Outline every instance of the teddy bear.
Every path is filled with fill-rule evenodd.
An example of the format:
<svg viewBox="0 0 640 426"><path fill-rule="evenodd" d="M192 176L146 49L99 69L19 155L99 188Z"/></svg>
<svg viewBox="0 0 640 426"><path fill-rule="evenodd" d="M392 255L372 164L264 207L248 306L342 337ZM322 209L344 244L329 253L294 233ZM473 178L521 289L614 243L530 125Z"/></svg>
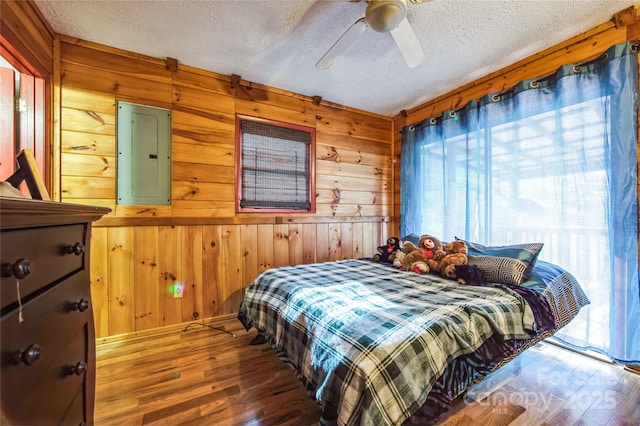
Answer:
<svg viewBox="0 0 640 426"><path fill-rule="evenodd" d="M391 263L395 260L396 254L400 249L400 243L399 238L395 237L388 237L386 246L381 246L377 247L377 253L373 256L373 260L377 262L386 263Z"/></svg>
<svg viewBox="0 0 640 426"><path fill-rule="evenodd" d="M437 256L438 262L436 269L438 273L444 277L452 279L456 279L455 268L456 265L468 264L467 246L465 242L460 240L455 240L455 241L448 243L443 246L444 255L441 254Z"/></svg>
<svg viewBox="0 0 640 426"><path fill-rule="evenodd" d="M460 284L473 285L482 285L485 281L483 277L483 273L481 269L475 265L465 264L455 265L455 277Z"/></svg>
<svg viewBox="0 0 640 426"><path fill-rule="evenodd" d="M394 265L399 268L406 271L412 271L418 273L427 273L433 270L437 267L438 263L436 259L443 248L442 243L437 238L427 234L425 234L420 237L417 247L410 241L403 242L402 250L396 254Z"/></svg>

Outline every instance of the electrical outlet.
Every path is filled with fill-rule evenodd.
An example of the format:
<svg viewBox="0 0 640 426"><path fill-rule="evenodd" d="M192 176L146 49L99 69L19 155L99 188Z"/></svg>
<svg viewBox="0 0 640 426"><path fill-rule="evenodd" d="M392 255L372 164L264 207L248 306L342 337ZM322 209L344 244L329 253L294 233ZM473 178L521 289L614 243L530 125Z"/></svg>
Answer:
<svg viewBox="0 0 640 426"><path fill-rule="evenodd" d="M182 284L175 284L173 290L173 297L176 298L182 298L183 296L184 289L184 285Z"/></svg>

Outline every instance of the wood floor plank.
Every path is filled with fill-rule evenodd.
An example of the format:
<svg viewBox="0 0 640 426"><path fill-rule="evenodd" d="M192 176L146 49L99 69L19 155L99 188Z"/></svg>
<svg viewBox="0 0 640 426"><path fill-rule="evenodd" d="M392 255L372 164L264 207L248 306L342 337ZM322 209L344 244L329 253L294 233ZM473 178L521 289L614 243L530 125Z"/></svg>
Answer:
<svg viewBox="0 0 640 426"><path fill-rule="evenodd" d="M321 415L319 405L311 399L291 368L281 361L269 345L248 345L256 335L255 331L246 332L235 318L228 318L212 324L236 335L198 325L185 330L174 327L129 338L113 339L97 346L97 376L95 418L96 426L188 425L197 426L225 425L280 426L304 426L317 425ZM569 426L589 424L623 426L640 424L640 377L618 365L608 364L544 342L531 348L454 401L452 409L438 420L437 425Z"/></svg>

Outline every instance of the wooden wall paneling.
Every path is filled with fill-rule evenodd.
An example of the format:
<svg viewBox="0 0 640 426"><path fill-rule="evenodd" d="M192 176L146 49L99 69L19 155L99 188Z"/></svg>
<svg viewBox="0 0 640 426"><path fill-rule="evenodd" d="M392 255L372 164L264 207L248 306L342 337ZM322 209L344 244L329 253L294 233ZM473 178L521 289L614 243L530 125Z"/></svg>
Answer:
<svg viewBox="0 0 640 426"><path fill-rule="evenodd" d="M66 153L81 153L85 155L94 155L111 157L115 157L116 149L116 140L115 135L103 134L97 134L63 129L61 133L61 152Z"/></svg>
<svg viewBox="0 0 640 426"><path fill-rule="evenodd" d="M329 243L329 223L318 223L316 226L316 262L328 262L331 258L331 249Z"/></svg>
<svg viewBox="0 0 640 426"><path fill-rule="evenodd" d="M340 243L341 253L342 259L349 259L354 257L354 248L357 243L354 243L353 223L349 222L341 222L340 225Z"/></svg>
<svg viewBox="0 0 640 426"><path fill-rule="evenodd" d="M77 176L100 177L116 178L116 158L112 157L92 155L67 153L61 153L62 173L67 176Z"/></svg>
<svg viewBox="0 0 640 426"><path fill-rule="evenodd" d="M258 263L258 272L262 272L275 266L274 253L274 225L270 224L259 224L257 227L257 247L258 251L257 255Z"/></svg>
<svg viewBox="0 0 640 426"><path fill-rule="evenodd" d="M236 113L249 116L264 118L275 120L286 123L290 123L313 127L315 122L315 116L312 111L295 111L285 108L279 106L245 100L236 98Z"/></svg>
<svg viewBox="0 0 640 426"><path fill-rule="evenodd" d="M381 245L383 245L374 239L374 227L378 227L378 224L374 222L362 222L362 257L369 257L373 256L376 252L376 248Z"/></svg>
<svg viewBox="0 0 640 426"><path fill-rule="evenodd" d="M172 72L167 69L164 60L129 52L119 49L70 37L61 35L61 53L66 63L77 64L93 68L108 70L124 76L159 82L165 84L170 84L172 80Z"/></svg>
<svg viewBox="0 0 640 426"><path fill-rule="evenodd" d="M166 217L171 216L171 206L143 205L116 205L114 208L116 216L121 217Z"/></svg>
<svg viewBox="0 0 640 426"><path fill-rule="evenodd" d="M389 180L391 176L391 169L386 165L381 167L377 167L359 164L352 164L345 162L330 161L318 160L316 166L316 172L319 174L326 174L336 176L349 177L353 177L365 179L372 179Z"/></svg>
<svg viewBox="0 0 640 426"><path fill-rule="evenodd" d="M235 147L230 144L215 144L208 142L198 142L192 139L188 140L178 135L179 129L173 128L173 134L172 153L173 161L198 165L211 165L227 167L235 167ZM202 129L202 134L210 134L212 130ZM208 174L215 175L215 169L207 169ZM190 132L194 133L194 128L190 128ZM199 172L195 168L192 173ZM208 181L203 175L203 180Z"/></svg>
<svg viewBox="0 0 640 426"><path fill-rule="evenodd" d="M234 217L235 205L233 201L209 201L204 199L202 200L176 200L172 202L173 206L171 212L171 216L175 218L227 218L231 219Z"/></svg>
<svg viewBox="0 0 640 426"><path fill-rule="evenodd" d="M218 284L217 280L218 278L217 272L219 255L220 250L217 243L218 237L218 231L217 226L211 225L204 225L202 231L202 256L203 308L202 317L205 318L221 315L221 310L218 298L217 288Z"/></svg>
<svg viewBox="0 0 640 426"><path fill-rule="evenodd" d="M221 183L231 185L235 185L235 168L230 166L212 165L208 164L172 161L172 179L176 181L199 182L208 182Z"/></svg>
<svg viewBox="0 0 640 426"><path fill-rule="evenodd" d="M316 179L316 187L328 189L338 188L342 190L354 190L376 192L385 192L390 190L390 182L385 179L361 179L350 176L330 175L331 174L323 175L319 174Z"/></svg>
<svg viewBox="0 0 640 426"><path fill-rule="evenodd" d="M288 265L299 265L304 263L304 248L303 241L305 237L303 231L302 224L289 224L287 232L288 238L288 244L289 254Z"/></svg>
<svg viewBox="0 0 640 426"><path fill-rule="evenodd" d="M159 302L161 314L160 321L161 326L176 324L182 322L182 300L173 297L173 289L175 285L182 284L181 255L179 249L181 241L181 235L182 227L176 226L158 226L158 272L159 270L157 285L159 293Z"/></svg>
<svg viewBox="0 0 640 426"><path fill-rule="evenodd" d="M340 223L328 223L328 237L329 261L334 261L343 259L342 248L342 228Z"/></svg>
<svg viewBox="0 0 640 426"><path fill-rule="evenodd" d="M63 176L61 192L62 201L74 202L74 199L104 199L115 200L116 196L116 189L115 180L111 178L100 177L74 176Z"/></svg>
<svg viewBox="0 0 640 426"><path fill-rule="evenodd" d="M329 204L316 204L316 215L323 217L357 217L380 216L380 206L370 205L342 204L333 203Z"/></svg>
<svg viewBox="0 0 640 426"><path fill-rule="evenodd" d="M365 250L364 243L363 226L363 222L351 222L351 227L352 243L351 258L360 258L370 256L373 254Z"/></svg>
<svg viewBox="0 0 640 426"><path fill-rule="evenodd" d="M172 130L173 136L177 137L178 142L187 143L201 143L203 147L220 145L226 148L232 147L231 154L225 154L233 159L233 150L235 147L235 117L231 114L224 114L215 112L211 112L192 110L185 111L181 110L174 110L172 116ZM229 158L219 158L227 162L218 162L213 164L229 165Z"/></svg>
<svg viewBox="0 0 640 426"><path fill-rule="evenodd" d="M344 137L345 138L338 138L331 134L331 138L325 138L326 133L320 133L324 143L316 142L316 160L331 161L339 163L355 164L377 168L389 168L390 164L390 156L391 150L387 143L374 144L384 148L368 151L371 147L360 139ZM357 143L349 143L350 148L340 146L336 143L343 143L345 139L351 139ZM329 144L329 139L336 138L335 144Z"/></svg>
<svg viewBox="0 0 640 426"><path fill-rule="evenodd" d="M253 281L258 274L258 241L257 224L242 224L240 228L241 241L240 242L242 250L243 267L242 282L245 287Z"/></svg>
<svg viewBox="0 0 640 426"><path fill-rule="evenodd" d="M290 264L289 227L287 224L277 224L273 226L273 266L276 267L285 266Z"/></svg>
<svg viewBox="0 0 640 426"><path fill-rule="evenodd" d="M207 182L198 182L172 181L172 199L185 201L189 200L196 201L226 201L233 202L235 198L235 185Z"/></svg>
<svg viewBox="0 0 640 426"><path fill-rule="evenodd" d="M345 134L333 133L325 131L321 128L316 128L316 144L328 147L329 150L335 151L335 153L330 152L326 155L332 156L336 155L340 157L347 155L356 156L360 159L360 153L364 153L362 159L367 165L366 159L366 155L370 155L387 156L391 155L391 146L390 139L385 141L371 138L357 137L350 134ZM339 150L340 148L351 151L353 153L341 153ZM372 162L372 165L378 165ZM392 138L390 133L389 138Z"/></svg>
<svg viewBox="0 0 640 426"><path fill-rule="evenodd" d="M316 262L316 242L317 238L316 236L317 230L316 225L312 224L301 224L302 244L302 252L303 254L302 259L302 263L308 264Z"/></svg>
<svg viewBox="0 0 640 426"><path fill-rule="evenodd" d="M217 281L219 288L219 302L221 305L221 314L230 314L237 313L239 307L243 296L244 285L242 278L243 269L242 260L241 234L239 225L223 225L218 228L218 244L220 248L219 264L217 269L218 273Z"/></svg>
<svg viewBox="0 0 640 426"><path fill-rule="evenodd" d="M163 244L158 238L158 228L154 226L141 226L133 228L134 234L134 248L133 252L134 262L134 296L135 330L142 330L161 326L161 312L159 304L159 287L153 284L158 282L160 273L159 271L158 252Z"/></svg>
<svg viewBox="0 0 640 426"><path fill-rule="evenodd" d="M182 321L186 322L201 319L203 318L203 278L204 274L203 263L203 226L199 225L192 226L182 226L181 240L180 243L182 282L184 285L184 292L182 302Z"/></svg>
<svg viewBox="0 0 640 426"><path fill-rule="evenodd" d="M117 99L130 102L165 108L170 108L172 100L172 86L168 84L120 74L103 69L98 69L66 62L63 56L62 69L62 85L115 94Z"/></svg>
<svg viewBox="0 0 640 426"><path fill-rule="evenodd" d="M114 94L74 87L64 86L61 89L61 102L63 107L72 109L79 110L91 115L100 116L104 115L113 117L116 113L116 102ZM113 123L114 119L109 120Z"/></svg>
<svg viewBox="0 0 640 426"><path fill-rule="evenodd" d="M173 80L173 109L178 111L185 112L195 111L212 113L211 117L219 119L222 121L234 121L235 107L235 100L233 96L217 93L214 91L201 87L196 88L183 85L176 73ZM219 81L214 78L208 78L208 82Z"/></svg>
<svg viewBox="0 0 640 426"><path fill-rule="evenodd" d="M185 87L228 96L233 99L235 90L230 87L230 76L218 74L211 72L202 70L183 64L178 64L178 68L173 74L173 81L176 86L181 88Z"/></svg>
<svg viewBox="0 0 640 426"><path fill-rule="evenodd" d="M379 141L385 141L391 148L392 119L384 119L370 115L321 106L318 107L316 119L316 128L320 131L336 135L350 135L359 138L371 139Z"/></svg>
<svg viewBox="0 0 640 426"><path fill-rule="evenodd" d="M109 284L108 273L109 269L108 256L108 251L107 228L102 228L93 226L91 231L90 254L91 258L90 263L90 286L92 301L92 308L93 312L96 337L109 336Z"/></svg>
<svg viewBox="0 0 640 426"><path fill-rule="evenodd" d="M134 270L135 266L133 253L134 247L134 227L129 227L107 228L108 271L109 305L109 335L113 335L130 332L135 330L134 282L135 278Z"/></svg>
<svg viewBox="0 0 640 426"><path fill-rule="evenodd" d="M70 130L87 133L114 136L116 135L116 117L114 108L111 114L105 113L97 113L93 111L82 110L71 108L63 107L61 112L62 126L63 130Z"/></svg>
<svg viewBox="0 0 640 426"><path fill-rule="evenodd" d="M310 99L305 99L301 96L276 90L272 88L261 88L253 85L250 87L245 84L235 87L236 105L236 112L242 114L302 125L306 126L315 127L316 113L317 108Z"/></svg>

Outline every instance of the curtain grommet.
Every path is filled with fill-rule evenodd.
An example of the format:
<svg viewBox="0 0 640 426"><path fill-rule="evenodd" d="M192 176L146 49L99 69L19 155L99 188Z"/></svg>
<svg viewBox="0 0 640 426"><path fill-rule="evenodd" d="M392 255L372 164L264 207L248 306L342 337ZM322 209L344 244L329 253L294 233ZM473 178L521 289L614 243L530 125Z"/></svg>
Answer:
<svg viewBox="0 0 640 426"><path fill-rule="evenodd" d="M493 102L498 102L500 99L501 98L500 95L493 95L492 98L491 98Z"/></svg>
<svg viewBox="0 0 640 426"><path fill-rule="evenodd" d="M581 69L581 66L579 65L574 65L573 67L573 71L576 73L580 73Z"/></svg>
<svg viewBox="0 0 640 426"><path fill-rule="evenodd" d="M530 87L532 88L536 88L539 87L539 82L537 81L531 81L530 83Z"/></svg>
<svg viewBox="0 0 640 426"><path fill-rule="evenodd" d="M409 131L415 131L416 127L412 125L412 126L409 127Z"/></svg>
<svg viewBox="0 0 640 426"><path fill-rule="evenodd" d="M437 123L437 119L435 118L431 118L430 120L430 124L432 124L432 125Z"/></svg>
<svg viewBox="0 0 640 426"><path fill-rule="evenodd" d="M456 111L450 111L449 114L449 116L453 118L454 117L456 117L457 113Z"/></svg>

